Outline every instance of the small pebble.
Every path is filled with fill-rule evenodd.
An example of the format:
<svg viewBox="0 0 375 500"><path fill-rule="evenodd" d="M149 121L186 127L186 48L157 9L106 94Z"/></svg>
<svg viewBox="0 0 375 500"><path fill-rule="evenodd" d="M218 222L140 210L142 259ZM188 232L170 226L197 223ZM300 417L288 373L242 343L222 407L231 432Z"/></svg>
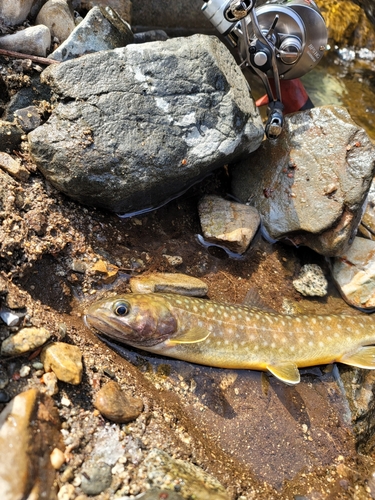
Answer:
<svg viewBox="0 0 375 500"><path fill-rule="evenodd" d="M120 386L117 382L111 381L102 387L98 393L97 393L93 404L100 412L104 416L113 422L120 423L125 423L136 419L140 414L143 409L143 404L141 399L128 396L122 391Z"/></svg>
<svg viewBox="0 0 375 500"><path fill-rule="evenodd" d="M298 292L305 296L318 296L322 297L327 295L327 291L328 283L320 266L313 264L309 264L302 266L299 275L297 279L293 281L293 285Z"/></svg>
<svg viewBox="0 0 375 500"><path fill-rule="evenodd" d="M59 470L65 462L65 456L63 452L59 449L55 447L50 456L50 460L52 465L55 470Z"/></svg>
<svg viewBox="0 0 375 500"><path fill-rule="evenodd" d="M60 489L57 496L58 500L71 500L74 498L75 492L75 487L71 484L64 484Z"/></svg>
<svg viewBox="0 0 375 500"><path fill-rule="evenodd" d="M29 327L31 328L22 328L18 333L8 338L2 342L1 349L1 354L5 356L11 356L21 354L36 349L42 345L51 337L51 333L44 328Z"/></svg>
<svg viewBox="0 0 375 500"><path fill-rule="evenodd" d="M76 346L61 342L54 342L54 343L47 345L43 350L41 354L41 362L42 360L46 372L53 371L59 380L76 385L81 382L83 369L82 362L82 354L79 348Z"/></svg>
<svg viewBox="0 0 375 500"><path fill-rule="evenodd" d="M97 463L84 466L82 472L82 476L81 487L82 491L88 495L97 495L104 491L110 486L112 481L111 466L103 462Z"/></svg>
<svg viewBox="0 0 375 500"><path fill-rule="evenodd" d="M65 406L66 407L70 407L71 405L71 401L65 396L64 395L61 399L61 405Z"/></svg>
<svg viewBox="0 0 375 500"><path fill-rule="evenodd" d="M168 262L171 266L176 267L182 264L183 262L183 258L180 256L172 256L167 254L163 254L163 256Z"/></svg>
<svg viewBox="0 0 375 500"><path fill-rule="evenodd" d="M56 376L54 372L48 372L43 374L42 381L45 385L46 387L46 391L44 392L50 396L56 395L58 392L58 381Z"/></svg>
<svg viewBox="0 0 375 500"><path fill-rule="evenodd" d="M27 377L30 374L31 368L29 365L23 365L20 370L20 377L23 378Z"/></svg>
<svg viewBox="0 0 375 500"><path fill-rule="evenodd" d="M17 326L20 322L21 318L16 314L12 312L8 311L1 311L0 313L0 317L5 324L10 327L12 327Z"/></svg>
<svg viewBox="0 0 375 500"><path fill-rule="evenodd" d="M44 368L43 363L40 362L40 361L36 361L32 363L32 367L36 370L43 370Z"/></svg>

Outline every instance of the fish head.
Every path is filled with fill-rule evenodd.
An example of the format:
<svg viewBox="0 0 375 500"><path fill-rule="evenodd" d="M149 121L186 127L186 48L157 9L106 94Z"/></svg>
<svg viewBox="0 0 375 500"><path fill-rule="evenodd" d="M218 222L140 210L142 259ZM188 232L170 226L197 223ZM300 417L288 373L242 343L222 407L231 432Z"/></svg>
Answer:
<svg viewBox="0 0 375 500"><path fill-rule="evenodd" d="M107 336L136 347L142 347L153 346L165 341L177 330L177 321L171 312L168 306L168 302L161 296L150 294L127 294L125 295L104 299L93 304L89 307L85 316L85 321L86 325L99 331Z"/></svg>

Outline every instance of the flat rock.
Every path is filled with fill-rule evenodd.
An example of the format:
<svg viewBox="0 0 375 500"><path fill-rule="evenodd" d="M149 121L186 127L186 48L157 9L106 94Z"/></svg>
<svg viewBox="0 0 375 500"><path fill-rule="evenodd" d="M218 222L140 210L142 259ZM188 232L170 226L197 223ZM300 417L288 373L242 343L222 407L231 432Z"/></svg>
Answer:
<svg viewBox="0 0 375 500"><path fill-rule="evenodd" d="M16 120L21 127L25 132L29 132L34 129L38 127L41 123L41 118L39 108L35 106L27 106L29 107L18 109L14 114Z"/></svg>
<svg viewBox="0 0 375 500"><path fill-rule="evenodd" d="M370 240L356 236L352 244L342 256L334 259L332 267L332 275L341 293L347 302L356 307L371 310L375 308L375 241Z"/></svg>
<svg viewBox="0 0 375 500"><path fill-rule="evenodd" d="M173 293L191 296L204 297L208 291L208 287L205 282L197 278L180 273L155 273L136 277L132 277L129 284L133 293Z"/></svg>
<svg viewBox="0 0 375 500"><path fill-rule="evenodd" d="M178 38L145 44L131 44L124 48L92 54L47 68L42 75L43 81L51 86L59 102L48 121L28 135L32 157L40 170L55 187L77 201L122 213L132 213L153 208L173 197L210 172L246 152L254 151L262 143L263 127L245 79L228 49L215 37L195 35L188 38Z"/></svg>
<svg viewBox="0 0 375 500"><path fill-rule="evenodd" d="M76 385L81 382L83 369L82 362L82 354L79 347L61 342L54 342L54 343L47 345L43 350L41 354L41 360L44 365L45 372L53 371L58 379L61 381Z"/></svg>
<svg viewBox="0 0 375 500"><path fill-rule="evenodd" d="M222 485L212 476L198 467L188 462L178 459L173 458L163 451L158 449L153 449L145 459L145 463L147 467L148 480L151 486L156 486L160 488L165 488L173 490L175 485L181 486L181 493L184 498L193 498L197 500L229 500L229 496Z"/></svg>
<svg viewBox="0 0 375 500"><path fill-rule="evenodd" d="M45 57L51 44L51 34L49 28L41 24L42 25L32 26L14 33L0 37L0 48L2 49L16 51L27 54Z"/></svg>
<svg viewBox="0 0 375 500"><path fill-rule="evenodd" d="M6 25L10 26L14 26L19 24L26 20L27 17L34 2L34 0L2 0L0 4L0 16L4 21Z"/></svg>
<svg viewBox="0 0 375 500"><path fill-rule="evenodd" d="M113 422L118 423L125 423L134 420L139 416L143 409L143 405L142 400L126 395L117 382L110 381L101 388L95 396L94 405L100 412L104 416Z"/></svg>
<svg viewBox="0 0 375 500"><path fill-rule="evenodd" d="M57 410L52 399L33 388L16 396L6 407L0 415L0 488L2 500L13 500L27 498L52 500L56 498L56 493L54 485L55 477L55 471L51 463L50 454L54 448L64 450L60 430L60 424Z"/></svg>
<svg viewBox="0 0 375 500"><path fill-rule="evenodd" d="M66 40L75 28L75 24L73 11L69 6L67 0L49 0L43 5L36 18L35 24L39 25L40 24L47 26L49 29L52 37L56 37L59 41L61 43Z"/></svg>
<svg viewBox="0 0 375 500"><path fill-rule="evenodd" d="M10 356L17 355L31 351L43 345L51 337L51 333L44 328L28 327L22 329L17 333L9 337L2 342L1 347L1 354L5 356Z"/></svg>
<svg viewBox="0 0 375 500"><path fill-rule="evenodd" d="M258 150L232 169L233 180L232 185L233 193L240 201L249 203L259 210L265 230L271 238L276 240L286 238L296 245L305 245L326 256L340 255L348 244L360 221L363 206L373 175L375 163L375 150L366 132L354 123L345 108L333 106L324 106L286 116L284 133L275 141L265 141Z"/></svg>
<svg viewBox="0 0 375 500"><path fill-rule="evenodd" d="M64 61L81 56L85 54L107 50L125 46L133 42L134 37L129 25L123 21L117 13L108 7L106 8L93 7L88 13L83 20L74 30L70 35L48 58L60 61Z"/></svg>
<svg viewBox="0 0 375 500"><path fill-rule="evenodd" d="M226 200L214 195L207 195L201 199L199 206L199 216L204 238L207 241L224 247L238 254L243 254L249 246L259 227L260 223L260 217L258 211L253 207L243 204Z"/></svg>

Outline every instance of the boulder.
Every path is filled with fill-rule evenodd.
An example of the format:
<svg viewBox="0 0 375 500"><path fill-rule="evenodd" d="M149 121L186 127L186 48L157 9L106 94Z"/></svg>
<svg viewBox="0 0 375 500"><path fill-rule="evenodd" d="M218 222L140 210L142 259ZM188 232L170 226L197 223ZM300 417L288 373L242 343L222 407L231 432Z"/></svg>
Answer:
<svg viewBox="0 0 375 500"><path fill-rule="evenodd" d="M324 106L286 116L284 132L277 140L264 142L258 151L248 157L232 168L232 193L242 202L255 206L260 212L265 231L273 240L286 239L296 245L305 245L326 256L333 256L342 254L353 236L359 223L364 203L372 180L375 164L375 150L366 132L355 124L345 108L334 106Z"/></svg>
<svg viewBox="0 0 375 500"><path fill-rule="evenodd" d="M29 134L30 152L39 169L56 188L83 204L92 205L120 213L132 213L153 208L176 196L192 184L217 168L259 147L263 137L263 126L246 81L230 52L216 37L196 35L145 44L133 44L126 47L87 55L60 65L52 65L43 72L42 80L51 86L58 102L49 120Z"/></svg>

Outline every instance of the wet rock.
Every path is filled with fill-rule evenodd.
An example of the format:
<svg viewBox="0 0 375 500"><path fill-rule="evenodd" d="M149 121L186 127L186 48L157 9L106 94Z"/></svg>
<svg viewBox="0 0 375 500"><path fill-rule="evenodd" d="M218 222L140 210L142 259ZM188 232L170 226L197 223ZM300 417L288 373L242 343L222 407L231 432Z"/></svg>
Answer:
<svg viewBox="0 0 375 500"><path fill-rule="evenodd" d="M0 488L2 500L12 500L24 498L39 498L54 499L56 493L54 488L55 473L50 460L50 454L55 447L63 450L60 431L60 424L57 410L54 406L53 400L35 389L31 389L16 396L6 407L0 415Z"/></svg>
<svg viewBox="0 0 375 500"><path fill-rule="evenodd" d="M56 37L59 41L61 43L66 40L75 28L75 25L73 11L69 6L67 0L48 0L41 9L38 14L35 22L37 25L41 24L47 26L49 29L52 37Z"/></svg>
<svg viewBox="0 0 375 500"><path fill-rule="evenodd" d="M117 48L118 47L124 47L133 41L133 34L129 25L122 20L110 7L105 8L94 7L89 12L84 19L74 30L70 35L49 57L59 61L64 61L90 53Z"/></svg>
<svg viewBox="0 0 375 500"><path fill-rule="evenodd" d="M4 21L6 25L10 26L14 26L19 24L26 20L32 6L34 0L3 0L0 4L0 16Z"/></svg>
<svg viewBox="0 0 375 500"><path fill-rule="evenodd" d="M59 103L46 123L29 134L31 153L42 173L60 190L82 203L109 209L116 212L131 212L154 207L179 193L198 179L242 153L252 151L258 147L263 137L261 120L252 100L246 80L228 50L217 38L200 35L146 44L131 44L125 48L96 53L50 67L42 73L43 81L49 83L58 97Z"/></svg>
<svg viewBox="0 0 375 500"><path fill-rule="evenodd" d="M229 496L222 485L213 477L198 467L188 462L170 457L168 454L158 449L153 449L145 459L145 463L147 467L147 477L151 486L156 486L160 488L173 489L177 484L181 489L181 493L184 498L192 497L198 500L228 500Z"/></svg>
<svg viewBox="0 0 375 500"><path fill-rule="evenodd" d="M265 141L257 151L232 169L233 179L232 186L234 195L243 202L248 202L259 210L266 231L272 239L286 238L296 245L305 245L324 255L331 256L340 255L348 244L359 223L362 209L373 175L375 163L375 150L366 132L354 123L344 108L332 106L323 106L287 116L283 135L277 141Z"/></svg>
<svg viewBox="0 0 375 500"><path fill-rule="evenodd" d="M103 462L98 463L85 465L82 471L82 481L80 486L83 492L89 495L97 495L104 491L110 486L112 481L111 466Z"/></svg>
<svg viewBox="0 0 375 500"><path fill-rule="evenodd" d="M163 293L173 293L191 296L203 297L207 294L208 288L205 282L197 278L180 273L153 273L153 274L136 277L130 279L130 286L133 293L152 293L156 292Z"/></svg>
<svg viewBox="0 0 375 500"><path fill-rule="evenodd" d="M348 303L356 307L371 310L375 308L375 241L362 238L356 237L346 253L339 257L334 259L332 267L332 275L342 295Z"/></svg>
<svg viewBox="0 0 375 500"><path fill-rule="evenodd" d="M5 356L12 356L25 353L35 349L43 345L51 337L51 333L44 328L28 327L22 329L17 333L9 337L2 342L1 347L1 354Z"/></svg>
<svg viewBox="0 0 375 500"><path fill-rule="evenodd" d="M327 295L327 291L328 283L322 270L321 267L315 264L309 264L302 266L298 278L295 280L293 280L293 285L298 292L305 296L318 296L322 297Z"/></svg>
<svg viewBox="0 0 375 500"><path fill-rule="evenodd" d="M17 149L21 141L21 138L24 133L22 129L15 123L0 120L0 151L4 151L13 152L14 149Z"/></svg>
<svg viewBox="0 0 375 500"><path fill-rule="evenodd" d="M39 25L37 26L33 26L11 34L0 37L0 48L7 50L17 51L26 54L36 55L38 56L45 57L51 45L51 34L49 28L43 25Z"/></svg>
<svg viewBox="0 0 375 500"><path fill-rule="evenodd" d="M89 10L97 6L98 7L104 8L108 7L114 10L123 20L127 22L131 25L132 23L132 0L81 0L81 8Z"/></svg>
<svg viewBox="0 0 375 500"><path fill-rule="evenodd" d="M143 407L143 402L138 398L134 398L124 393L118 383L113 381L110 381L101 388L95 396L94 405L100 412L103 416L116 423L125 423L136 419L141 414Z"/></svg>
<svg viewBox="0 0 375 500"><path fill-rule="evenodd" d="M27 181L28 177L29 177L29 173L27 169L21 165L19 161L12 158L9 154L0 151L0 168L1 168L13 177L19 180L23 181Z"/></svg>
<svg viewBox="0 0 375 500"><path fill-rule="evenodd" d="M226 200L214 195L207 195L199 202L199 211L200 221L204 237L206 241L225 247L234 252L239 254L243 254L249 246L260 224L260 217L258 211L254 208L250 206Z"/></svg>
<svg viewBox="0 0 375 500"><path fill-rule="evenodd" d="M72 345L61 342L55 342L50 344L44 348L41 354L41 360L44 365L45 372L53 371L58 379L58 380L76 385L80 383L82 378L82 354L80 350L77 346Z"/></svg>
<svg viewBox="0 0 375 500"><path fill-rule="evenodd" d="M34 129L38 127L41 123L41 118L39 110L36 106L30 106L17 110L14 114L16 120L21 127L25 132L29 132Z"/></svg>

